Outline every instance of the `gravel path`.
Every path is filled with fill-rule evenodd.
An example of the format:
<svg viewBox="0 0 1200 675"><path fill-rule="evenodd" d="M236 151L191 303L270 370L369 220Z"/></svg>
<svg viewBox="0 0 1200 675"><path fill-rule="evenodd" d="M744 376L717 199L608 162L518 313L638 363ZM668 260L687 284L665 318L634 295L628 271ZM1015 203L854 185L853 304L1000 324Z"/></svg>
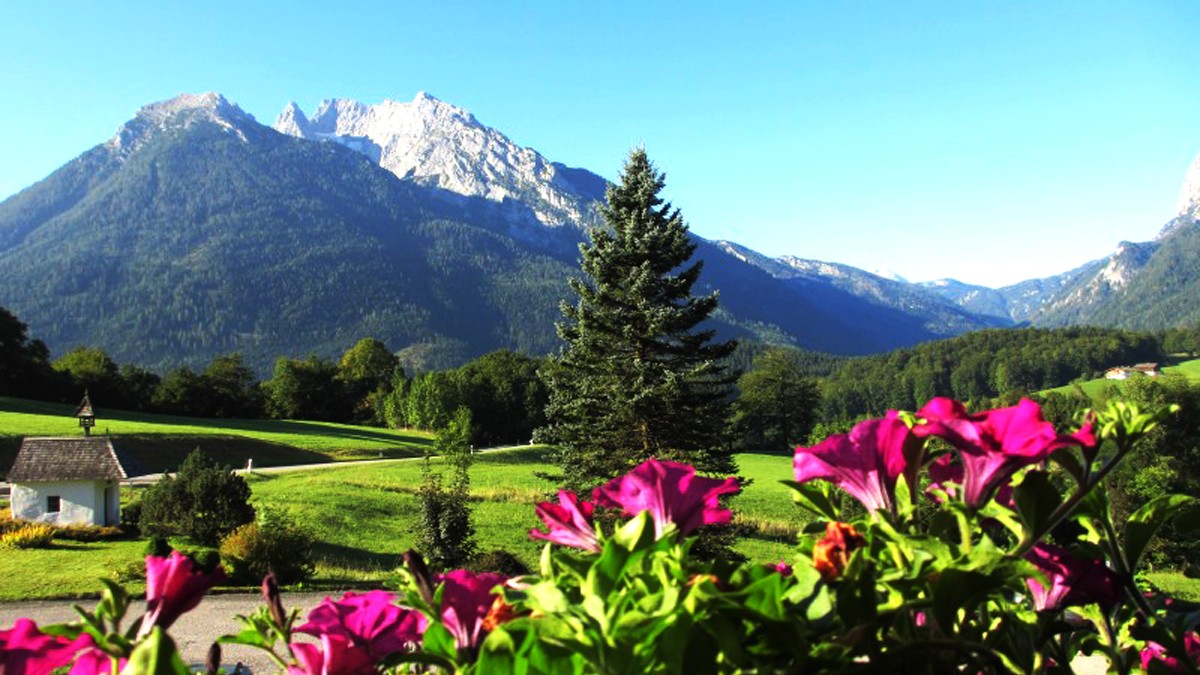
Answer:
<svg viewBox="0 0 1200 675"><path fill-rule="evenodd" d="M218 636L239 632L241 626L234 617L239 614L250 614L265 603L259 594L219 594L206 596L197 608L184 615L171 627L170 631L186 663L200 665L204 663L209 648ZM58 600L50 601L0 602L0 629L11 627L19 617L31 618L40 625L71 621L78 618L71 606L77 604L90 611L95 606L96 600L71 601ZM222 662L227 668L240 661L256 673L274 672L278 668L262 651L238 645L222 645L223 654ZM342 593L284 593L284 601L287 611L296 606L302 610L302 620L309 610L329 595L340 597ZM136 619L143 608L136 602L129 612L129 618Z"/></svg>

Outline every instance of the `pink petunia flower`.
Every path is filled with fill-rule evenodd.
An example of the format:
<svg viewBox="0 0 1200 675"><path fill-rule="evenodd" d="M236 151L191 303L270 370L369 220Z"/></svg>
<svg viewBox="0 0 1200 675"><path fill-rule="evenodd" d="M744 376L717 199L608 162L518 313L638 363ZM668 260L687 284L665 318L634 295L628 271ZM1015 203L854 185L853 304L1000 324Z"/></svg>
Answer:
<svg viewBox="0 0 1200 675"><path fill-rule="evenodd" d="M945 491L950 498L957 498L959 494L959 487L963 482L964 470L962 464L954 463L951 455L947 454L941 456L928 465L928 472L931 482L926 493L931 493L934 488ZM1014 507L1012 486L1006 483L999 486L995 494L994 498L997 503L1008 508Z"/></svg>
<svg viewBox="0 0 1200 675"><path fill-rule="evenodd" d="M478 574L464 570L456 570L438 575L436 580L443 585L441 612L442 622L454 637L459 649L475 649L490 630L484 623L493 609L495 595L491 590L508 580L506 575L488 572Z"/></svg>
<svg viewBox="0 0 1200 675"><path fill-rule="evenodd" d="M308 622L294 629L298 632L320 637L326 635L337 635L347 638L357 647L364 649L373 660L378 661L393 653L407 649L411 645L419 643L427 622L426 618L420 612L395 605L396 594L378 590L373 590L366 593L346 592L342 599L337 601L327 598L308 613Z"/></svg>
<svg viewBox="0 0 1200 675"><path fill-rule="evenodd" d="M661 537L668 525L673 523L681 536L685 536L705 525L729 523L733 513L719 505L720 495L736 493L739 489L737 478L730 477L723 480L697 476L694 467L680 463L651 459L642 463L626 474L595 489L593 497L597 504L611 508L621 508L626 516L633 516L643 511L648 511L655 525L656 537Z"/></svg>
<svg viewBox="0 0 1200 675"><path fill-rule="evenodd" d="M293 643L289 645L297 661L296 665L290 666L288 670L291 675L363 675L376 672L376 664L366 649L355 644L347 636L327 633L320 636L320 644Z"/></svg>
<svg viewBox="0 0 1200 675"><path fill-rule="evenodd" d="M1170 655L1162 645L1154 642L1147 642L1145 647L1140 651L1141 668L1149 672L1151 661L1159 661L1162 668L1168 672L1183 673L1193 672L1183 664L1181 664L1177 656ZM1184 646L1187 658L1194 664L1200 665L1200 638L1194 630L1184 636Z"/></svg>
<svg viewBox="0 0 1200 675"><path fill-rule="evenodd" d="M118 659L114 668L113 659L109 654L97 648L92 647L79 654L67 675L117 675L129 661L125 658Z"/></svg>
<svg viewBox="0 0 1200 675"><path fill-rule="evenodd" d="M147 635L155 625L167 630L178 617L196 607L208 590L226 578L223 568L218 566L213 572L207 573L198 568L190 558L177 551L172 551L169 557L146 556L147 611L142 621L139 637Z"/></svg>
<svg viewBox="0 0 1200 675"><path fill-rule="evenodd" d="M27 618L18 618L10 630L0 630L0 675L42 675L69 664L80 650L94 646L92 638L85 633L73 640L41 633L35 622Z"/></svg>
<svg viewBox="0 0 1200 675"><path fill-rule="evenodd" d="M558 505L551 502L542 502L536 505L536 513L549 529L545 532L539 529L530 529L530 538L541 539L565 546L596 552L600 549L593 522L594 504L586 501L580 502L577 496L572 492L560 490L558 494Z"/></svg>
<svg viewBox="0 0 1200 675"><path fill-rule="evenodd" d="M830 481L857 499L870 511L891 510L894 504L894 492L897 477L921 463L916 456L921 450L921 442L913 434L911 429L894 412L882 419L866 420L855 425L849 434L835 434L813 447L796 447L793 461L795 480L802 484L816 479Z"/></svg>
<svg viewBox="0 0 1200 675"><path fill-rule="evenodd" d="M958 450L963 469L963 501L972 508L978 508L987 502L998 487L1007 484L1017 470L1045 459L1061 447L1095 445L1096 439L1090 423L1073 434L1057 435L1052 425L1044 420L1040 406L1029 399L1022 399L1016 406L991 410L969 415L962 404L951 399L939 397L931 400L916 414L926 422L913 428L914 433L921 437L935 436L945 439Z"/></svg>
<svg viewBox="0 0 1200 675"><path fill-rule="evenodd" d="M1119 577L1100 560L1082 559L1074 556L1065 549L1047 543L1038 543L1024 556L1044 573L1051 585L1048 589L1036 577L1025 580L1032 596L1036 611L1056 611L1066 607L1097 603L1105 610L1112 608L1120 599L1121 587Z"/></svg>

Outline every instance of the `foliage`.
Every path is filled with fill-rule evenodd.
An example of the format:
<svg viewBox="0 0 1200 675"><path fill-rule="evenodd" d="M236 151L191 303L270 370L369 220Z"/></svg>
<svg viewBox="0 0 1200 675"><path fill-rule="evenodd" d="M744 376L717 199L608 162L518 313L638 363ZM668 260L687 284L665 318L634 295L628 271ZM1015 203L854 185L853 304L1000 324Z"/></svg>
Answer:
<svg viewBox="0 0 1200 675"><path fill-rule="evenodd" d="M549 539L581 545L576 551L545 545L538 574L511 581L503 575L461 571L432 575L419 554L407 552L399 594L377 591L326 599L300 625L298 611L288 612L274 579L264 581L265 608L241 619L244 630L221 640L265 649L280 668L305 673L332 672L586 673L597 672L917 672L1066 673L1082 653L1103 657L1112 672L1190 672L1200 660L1195 615L1176 611L1142 592L1135 580L1146 547L1162 526L1200 527L1200 505L1194 497L1162 495L1118 525L1105 501L1104 478L1172 411L1114 403L1069 435L1048 429L1035 403L968 414L959 402L935 398L919 411L865 421L847 437L831 437L817 446L798 449L795 495L825 523L804 537L791 561L770 565L703 562L690 554L696 525L729 521L716 499L722 480L697 480L691 467L649 462L605 487L628 519L606 533L577 498L539 506ZM179 660L157 612L122 644L107 624L124 616L124 590L109 584L97 613L84 613L84 621L39 629L26 625L3 635L14 645L64 666L89 644L64 644L84 631L100 636L109 655L169 664ZM194 583L180 588L171 606L188 607L214 578L181 562L178 566ZM839 487L869 509L847 523L828 497ZM1048 458L1071 476L1062 486L1049 481L1041 464ZM1078 531L1049 542L1050 533L1069 521ZM939 438L952 448L948 455L935 452L928 439ZM816 478L813 460L838 469ZM962 462L958 477L933 467ZM167 562L156 559L146 572L160 574ZM182 663L160 671L185 674ZM908 485L932 487L926 497ZM1099 443L1112 446L1102 459Z"/></svg>
<svg viewBox="0 0 1200 675"><path fill-rule="evenodd" d="M117 539L127 536L125 531L119 527L84 524L75 524L71 525L56 525L54 529L54 538L71 541L84 542L90 542Z"/></svg>
<svg viewBox="0 0 1200 675"><path fill-rule="evenodd" d="M53 380L48 348L41 340L31 339L27 333L27 325L19 320L16 316L4 307L0 307L0 395L32 395L45 394L44 388Z"/></svg>
<svg viewBox="0 0 1200 675"><path fill-rule="evenodd" d="M363 338L343 354L338 365L338 379L345 383L345 393L351 405L351 419L357 422L381 425L385 423L383 411L384 400L397 383L403 383L406 378L398 359L382 342L374 338Z"/></svg>
<svg viewBox="0 0 1200 675"><path fill-rule="evenodd" d="M475 531L468 502L470 490L470 467L473 462L472 449L469 443L471 420L470 410L460 408L446 426L438 433L434 451L447 460L451 473L448 487L442 474L434 472L428 454L423 465L423 477L419 495L421 507L419 526L419 540L435 569L452 568L465 564L476 552Z"/></svg>
<svg viewBox="0 0 1200 675"><path fill-rule="evenodd" d="M276 362L272 378L262 384L266 395L266 409L269 416L279 419L308 419L326 421L340 421L348 418L349 404L346 398L343 382L337 378L339 372L336 364L311 355L303 360L280 357Z"/></svg>
<svg viewBox="0 0 1200 675"><path fill-rule="evenodd" d="M55 534L55 527L49 524L36 522L22 522L16 526L3 532L0 536L0 547L25 549L32 548L43 548L49 545Z"/></svg>
<svg viewBox="0 0 1200 675"><path fill-rule="evenodd" d="M220 466L197 449L187 457L174 477L168 475L146 490L141 499L140 530L147 534L180 535L209 546L216 546L221 538L241 525L254 521L255 510L249 503L250 489L243 478L233 473L229 466Z"/></svg>
<svg viewBox="0 0 1200 675"><path fill-rule="evenodd" d="M1144 408L1150 408L1177 405L1180 411L1148 432L1141 440L1138 453L1131 456L1114 471L1108 493L1115 518L1120 521L1160 496L1167 494L1200 494L1200 384L1191 384L1182 375L1164 375L1157 378L1135 378L1124 382L1122 393L1124 400ZM1165 565L1180 568L1200 563L1200 540L1193 536L1185 536L1168 528L1150 549L1148 562L1157 566Z"/></svg>
<svg viewBox="0 0 1200 675"><path fill-rule="evenodd" d="M566 347L544 370L550 393L546 423L539 435L559 448L558 463L569 487L585 487L614 476L652 456L691 462L705 472L731 472L735 464L723 441L732 379L721 363L736 347L733 342L713 342L714 332L700 328L718 306L718 295L692 296L703 265L689 261L696 248L679 212L658 196L665 184L663 175L652 166L643 149L634 149L626 163L619 184L609 188L602 212L606 226L589 230L589 243L581 245L583 278L572 279L571 286L578 299L575 305L562 304L563 320L557 327Z"/></svg>
<svg viewBox="0 0 1200 675"><path fill-rule="evenodd" d="M740 445L746 449L788 452L796 445L806 439L819 414L820 396L816 381L806 376L800 353L794 349L775 347L761 352L754 360L752 367L740 377L737 384L739 393L733 407L734 412L732 424Z"/></svg>
<svg viewBox="0 0 1200 675"><path fill-rule="evenodd" d="M238 584L255 585L269 574L273 574L280 584L292 584L304 581L310 578L314 570L313 552L314 538L312 532L300 526L285 512L275 509L260 508L255 521L241 526L222 539L219 550L221 560L231 580Z"/></svg>
<svg viewBox="0 0 1200 675"><path fill-rule="evenodd" d="M980 403L1001 396L1013 397L1070 382L1078 377L1092 378L1111 366L1158 360L1161 355L1157 339L1150 334L1091 327L1049 329L987 330L878 355L848 360L821 387L826 420L850 419L891 409L910 409L935 396L947 396Z"/></svg>

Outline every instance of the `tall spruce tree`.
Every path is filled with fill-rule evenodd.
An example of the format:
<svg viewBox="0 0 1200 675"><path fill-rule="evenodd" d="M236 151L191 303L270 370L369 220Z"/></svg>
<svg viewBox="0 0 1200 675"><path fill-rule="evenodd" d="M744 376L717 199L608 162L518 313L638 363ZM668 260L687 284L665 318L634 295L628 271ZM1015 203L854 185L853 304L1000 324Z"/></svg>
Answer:
<svg viewBox="0 0 1200 675"><path fill-rule="evenodd" d="M558 331L567 348L544 370L552 394L547 408L548 423L538 437L556 445L565 484L579 490L616 476L651 457L690 463L703 472L731 475L737 467L723 439L733 378L722 362L735 348L734 341L714 342L714 331L698 328L718 306L717 293L696 297L691 293L702 269L701 261L689 262L696 247L678 210L658 197L665 179L650 162L643 148L632 150L618 185L610 186L602 212L607 225L589 231L590 243L581 244L583 278L570 281L579 299L575 305L563 304Z"/></svg>

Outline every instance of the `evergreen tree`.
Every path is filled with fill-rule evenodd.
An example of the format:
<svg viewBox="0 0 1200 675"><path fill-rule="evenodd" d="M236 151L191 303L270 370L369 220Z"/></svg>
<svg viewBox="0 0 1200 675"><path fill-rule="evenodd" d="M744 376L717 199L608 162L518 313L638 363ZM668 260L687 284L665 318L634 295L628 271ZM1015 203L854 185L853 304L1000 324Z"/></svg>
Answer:
<svg viewBox="0 0 1200 675"><path fill-rule="evenodd" d="M665 177L653 167L643 149L634 149L624 168L620 183L609 188L603 214L607 226L589 230L590 243L581 244L583 278L570 282L579 299L574 306L564 303L558 331L567 348L544 370L551 394L547 410L548 425L541 430L540 439L558 445L558 460L568 487L583 489L622 473L650 457L686 462L705 472L730 475L737 467L723 440L732 381L722 361L736 348L733 342L713 342L714 331L698 328L718 306L717 293L696 297L691 293L701 271L701 261L689 262L696 247L678 210L659 198Z"/></svg>

